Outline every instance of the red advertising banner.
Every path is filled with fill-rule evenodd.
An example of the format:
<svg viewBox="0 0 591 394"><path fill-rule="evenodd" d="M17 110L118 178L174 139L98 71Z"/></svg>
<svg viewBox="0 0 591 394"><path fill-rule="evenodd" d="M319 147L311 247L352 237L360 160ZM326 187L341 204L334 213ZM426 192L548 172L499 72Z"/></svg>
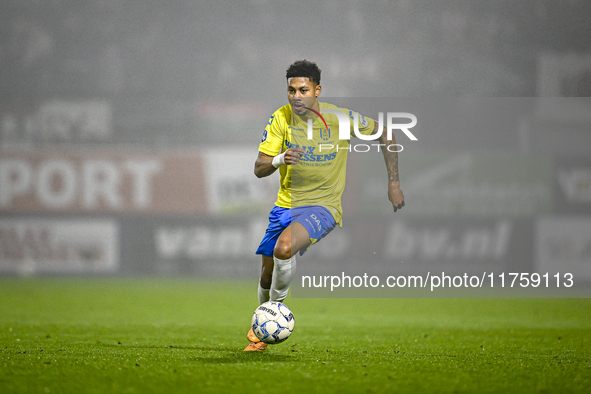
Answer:
<svg viewBox="0 0 591 394"><path fill-rule="evenodd" d="M83 213L108 212L195 213L205 212L206 206L202 162L197 152L160 152L80 150L46 150L40 151L0 152L0 213L54 212Z"/></svg>

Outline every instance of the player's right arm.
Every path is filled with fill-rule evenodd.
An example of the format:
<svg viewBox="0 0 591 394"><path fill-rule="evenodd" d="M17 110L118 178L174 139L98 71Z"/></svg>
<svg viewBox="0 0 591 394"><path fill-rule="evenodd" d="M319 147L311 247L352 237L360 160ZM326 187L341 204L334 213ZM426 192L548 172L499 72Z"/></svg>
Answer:
<svg viewBox="0 0 591 394"><path fill-rule="evenodd" d="M301 156L305 153L303 149L298 147L292 147L281 152L285 146L284 143L287 139L286 134L289 127L287 120L291 115L288 104L275 112L271 117L268 122L262 137L257 158L255 164L254 173L259 178L268 176L275 172L277 168L283 165L296 165Z"/></svg>
<svg viewBox="0 0 591 394"><path fill-rule="evenodd" d="M268 176L275 172L281 165L294 165L298 163L300 158L305 152L302 148L297 147L293 147L288 149L284 152L276 156L271 156L259 151L255 164L254 174L259 178Z"/></svg>

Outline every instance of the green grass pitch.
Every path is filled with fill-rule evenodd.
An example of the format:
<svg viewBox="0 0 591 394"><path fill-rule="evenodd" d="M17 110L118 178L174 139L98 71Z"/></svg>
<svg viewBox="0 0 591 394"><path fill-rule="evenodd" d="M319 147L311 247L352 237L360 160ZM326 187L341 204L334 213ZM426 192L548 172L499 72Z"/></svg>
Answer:
<svg viewBox="0 0 591 394"><path fill-rule="evenodd" d="M186 279L76 278L1 278L0 283L0 393L200 393L204 392L267 393L353 392L358 393L405 392L534 392L591 392L591 299L286 299L296 318L295 332L288 341L268 348L266 352L243 352L245 337L252 313L256 307L256 280L240 281Z"/></svg>

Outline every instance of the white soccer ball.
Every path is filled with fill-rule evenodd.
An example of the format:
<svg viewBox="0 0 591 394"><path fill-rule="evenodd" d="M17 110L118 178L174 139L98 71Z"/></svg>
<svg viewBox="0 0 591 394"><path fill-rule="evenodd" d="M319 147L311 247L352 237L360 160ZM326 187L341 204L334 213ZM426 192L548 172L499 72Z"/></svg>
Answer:
<svg viewBox="0 0 591 394"><path fill-rule="evenodd" d="M277 344L283 342L292 334L295 323L294 317L289 307L281 302L269 301L260 305L255 311L252 318L252 327L254 334L263 342L270 344Z"/></svg>

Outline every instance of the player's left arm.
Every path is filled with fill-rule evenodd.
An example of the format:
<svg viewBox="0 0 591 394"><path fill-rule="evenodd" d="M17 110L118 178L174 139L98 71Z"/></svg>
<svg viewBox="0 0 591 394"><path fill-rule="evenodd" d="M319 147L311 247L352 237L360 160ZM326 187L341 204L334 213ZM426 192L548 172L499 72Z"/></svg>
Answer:
<svg viewBox="0 0 591 394"><path fill-rule="evenodd" d="M382 151L387 169L388 179L388 197L393 206L394 212L401 208L405 205L404 196L400 186L398 166L398 157L397 146L394 146L391 152L388 147L397 143L393 133L390 141L387 137L386 127L383 126L382 134L378 139L382 147ZM378 130L378 122L376 122L372 134L376 134Z"/></svg>

